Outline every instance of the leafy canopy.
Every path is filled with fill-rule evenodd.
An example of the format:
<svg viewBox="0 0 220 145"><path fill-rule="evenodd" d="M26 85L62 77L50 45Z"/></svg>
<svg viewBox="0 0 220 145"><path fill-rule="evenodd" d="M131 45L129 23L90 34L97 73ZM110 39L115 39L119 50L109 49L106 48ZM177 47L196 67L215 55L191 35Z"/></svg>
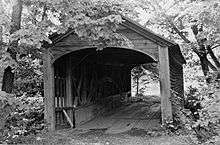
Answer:
<svg viewBox="0 0 220 145"><path fill-rule="evenodd" d="M42 0L34 1L24 0L23 3L24 3L25 11L23 15L25 16L22 22L22 28L13 34L11 37L12 40L16 40L19 39L20 43L28 44L40 48L41 44L40 42L46 41L50 43L52 42L47 36L55 32L59 34L67 32L67 30L72 29L79 37L88 41L95 41L96 44L103 43L107 44L119 36L115 32L118 24L122 22L121 14L126 15L132 12L129 4L123 0L118 1L114 0L109 1L103 0L82 0L78 1L72 0L58 0L54 1L50 0Z"/></svg>

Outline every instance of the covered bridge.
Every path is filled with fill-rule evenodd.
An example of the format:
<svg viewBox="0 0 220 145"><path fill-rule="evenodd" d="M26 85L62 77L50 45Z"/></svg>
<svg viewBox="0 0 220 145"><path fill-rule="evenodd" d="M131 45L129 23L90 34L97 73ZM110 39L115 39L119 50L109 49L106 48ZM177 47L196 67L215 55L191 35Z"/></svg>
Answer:
<svg viewBox="0 0 220 145"><path fill-rule="evenodd" d="M102 103L102 101L107 99L108 96L125 93L131 91L131 69L138 65L155 62L159 64L160 88L162 122L172 120L172 106L170 101L171 91L172 89L180 95L183 95L183 70L182 66L185 62L179 47L176 43L170 41L162 37L143 27L137 23L127 18L123 18L125 21L121 24L117 31L132 42L133 48L128 48L119 46L115 47L107 47L102 50L97 51L96 47L90 45L86 42L78 38L74 31L69 30L66 34L59 35L55 35L51 38L53 43L46 48L44 54L44 85L45 107L45 117L51 130L55 130L56 125L63 120L69 123L72 128L79 115L74 113L81 106L93 103ZM85 117L88 112L84 112Z"/></svg>

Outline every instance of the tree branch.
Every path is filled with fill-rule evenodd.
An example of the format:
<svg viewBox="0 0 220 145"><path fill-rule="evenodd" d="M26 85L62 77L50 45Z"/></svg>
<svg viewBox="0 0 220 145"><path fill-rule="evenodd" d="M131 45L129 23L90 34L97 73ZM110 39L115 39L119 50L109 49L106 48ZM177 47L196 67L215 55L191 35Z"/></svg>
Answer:
<svg viewBox="0 0 220 145"><path fill-rule="evenodd" d="M193 43L184 35L183 34L172 21L168 18L167 17L168 23L171 27L171 28L175 29L174 30L186 43L191 44ZM200 53L196 48L194 45L190 45L193 47L191 47L194 52L195 52L199 57Z"/></svg>
<svg viewBox="0 0 220 145"><path fill-rule="evenodd" d="M211 47L211 49L216 49L214 48L220 47L220 43L219 45L214 45L216 46Z"/></svg>
<svg viewBox="0 0 220 145"><path fill-rule="evenodd" d="M199 56L201 64L202 70L205 76L207 76L208 72L209 72L209 68L216 72L217 70L217 68L207 59L207 55L202 55L204 56Z"/></svg>
<svg viewBox="0 0 220 145"><path fill-rule="evenodd" d="M47 8L46 3L43 8L42 18L41 21L45 20L46 16L46 14Z"/></svg>
<svg viewBox="0 0 220 145"><path fill-rule="evenodd" d="M3 29L1 25L0 27L0 44L2 44L3 38Z"/></svg>
<svg viewBox="0 0 220 145"><path fill-rule="evenodd" d="M184 36L182 32L180 32L180 31L175 25L173 22L170 22L170 24L177 34L187 43L191 43L192 42L188 39L187 39L185 35Z"/></svg>
<svg viewBox="0 0 220 145"><path fill-rule="evenodd" d="M208 65L213 71L217 71L217 69L207 58L207 63Z"/></svg>
<svg viewBox="0 0 220 145"><path fill-rule="evenodd" d="M220 63L214 53L210 46L207 46L208 53L211 57L217 68L220 68Z"/></svg>

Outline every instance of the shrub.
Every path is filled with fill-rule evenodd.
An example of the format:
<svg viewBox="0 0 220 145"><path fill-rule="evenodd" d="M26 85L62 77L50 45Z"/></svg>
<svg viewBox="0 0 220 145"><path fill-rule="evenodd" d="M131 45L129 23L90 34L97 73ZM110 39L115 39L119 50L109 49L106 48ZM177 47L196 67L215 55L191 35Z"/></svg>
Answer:
<svg viewBox="0 0 220 145"><path fill-rule="evenodd" d="M173 132L177 132L177 130L181 129L184 133L189 134L190 134L195 137L196 137L197 142L210 142L218 140L218 135L219 135L217 131L219 129L220 117L220 108L219 110L220 102L220 92L218 87L218 83L214 82L213 82L209 84L205 84L202 86L197 88L193 87L192 86L188 88L188 90L185 95L185 102L183 107L177 102L179 102L178 95L173 95L171 99L173 105L174 121L173 123L168 123L167 128Z"/></svg>
<svg viewBox="0 0 220 145"><path fill-rule="evenodd" d="M19 97L1 92L1 99L0 99L3 106L1 111L1 115L4 115L2 112L5 112L5 116L1 121L2 122L1 131L2 138L0 138L0 143L5 143L3 142L10 143L21 143L23 142L19 139L21 138L31 134L35 134L42 130L44 127L44 122L43 117L44 119L43 112L43 97L39 94L33 97L32 96L30 97L25 94Z"/></svg>
<svg viewBox="0 0 220 145"><path fill-rule="evenodd" d="M17 67L14 69L15 75L13 94L8 94L4 92L0 92L0 110L1 120L1 127L0 125L1 132L0 143L6 142L7 143L22 143L26 139L28 135L36 134L44 128L45 124L43 119L44 117L43 110L44 112L43 99L42 70L42 66L39 59L32 58L30 54L30 56L23 57L17 61Z"/></svg>

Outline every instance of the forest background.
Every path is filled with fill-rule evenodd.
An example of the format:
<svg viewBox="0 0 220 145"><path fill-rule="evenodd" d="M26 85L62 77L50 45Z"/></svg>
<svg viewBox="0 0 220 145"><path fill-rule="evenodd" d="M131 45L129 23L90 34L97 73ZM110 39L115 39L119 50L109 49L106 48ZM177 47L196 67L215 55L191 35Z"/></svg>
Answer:
<svg viewBox="0 0 220 145"><path fill-rule="evenodd" d="M180 44L182 52L187 62L184 66L184 75L185 91L184 106L180 106L176 107L175 124L168 124L167 129L174 130L186 130L195 135L200 142L220 139L217 132L220 116L220 48L220 0L138 0L134 1L114 0L82 0L78 1L64 0L0 0L0 60L2 87L0 94L0 142L17 142L23 137L41 132L45 128L46 124L43 119L43 89L42 54L45 49L42 44L46 42L52 43L48 36L55 32L60 33L65 33L70 28L74 29L76 34L81 38L95 43L101 49L109 45L109 42L114 43L125 40L117 35L116 28L122 21L121 15L129 17L155 32ZM150 77L154 80L155 76L152 71ZM141 74L146 74L141 66ZM176 103L174 98L173 104Z"/></svg>

